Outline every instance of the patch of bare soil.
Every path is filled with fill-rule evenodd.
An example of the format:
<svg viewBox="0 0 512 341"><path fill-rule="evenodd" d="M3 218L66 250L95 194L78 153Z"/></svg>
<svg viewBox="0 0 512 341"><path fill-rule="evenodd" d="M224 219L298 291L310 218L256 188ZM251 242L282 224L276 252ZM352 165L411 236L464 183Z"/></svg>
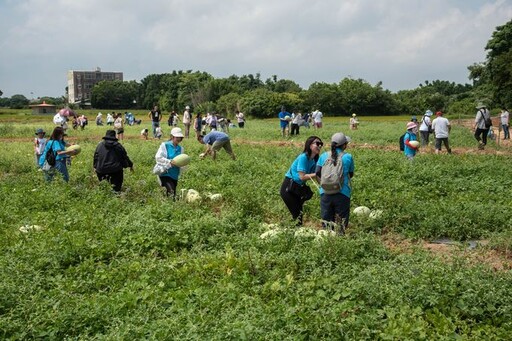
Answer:
<svg viewBox="0 0 512 341"><path fill-rule="evenodd" d="M381 237L385 246L392 251L398 253L411 253L418 248L429 251L433 255L447 262L451 262L454 258L462 258L468 262L471 266L483 265L495 271L506 271L512 269L512 256L507 252L499 252L488 247L488 242L484 240L476 242L475 248L470 248L468 244L456 243L436 243L425 241L420 241L414 242L397 235L388 234Z"/></svg>

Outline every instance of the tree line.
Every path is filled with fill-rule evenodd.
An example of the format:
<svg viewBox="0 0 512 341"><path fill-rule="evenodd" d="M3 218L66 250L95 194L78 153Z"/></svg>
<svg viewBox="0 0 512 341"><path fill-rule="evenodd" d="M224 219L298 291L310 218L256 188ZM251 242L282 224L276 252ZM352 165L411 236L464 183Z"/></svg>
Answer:
<svg viewBox="0 0 512 341"><path fill-rule="evenodd" d="M343 78L337 83L314 82L306 89L301 88L294 80L280 79L275 75L265 80L261 79L260 74L239 76L235 75L224 78L216 78L206 72L188 70L174 71L170 73L148 75L139 82L133 81L103 81L95 85L92 91L91 103L93 107L105 109L149 109L156 105L165 111L182 111L186 105L190 105L195 112L217 112L231 117L236 110L242 110L246 115L258 118L274 117L281 107L285 106L289 111L307 112L318 109L331 116L345 116L355 113L366 116L383 115L420 115L427 109L461 115L473 113L476 102L484 102L491 108L512 106L512 20L504 25L498 26L485 47L487 54L486 61L468 66L468 78L473 84L458 84L444 80L425 81L412 90L402 90L394 93L382 87L382 82L373 85L363 79ZM29 105L23 95L16 95L9 99L0 98L0 106L12 106ZM60 104L61 99L46 98L47 103Z"/></svg>

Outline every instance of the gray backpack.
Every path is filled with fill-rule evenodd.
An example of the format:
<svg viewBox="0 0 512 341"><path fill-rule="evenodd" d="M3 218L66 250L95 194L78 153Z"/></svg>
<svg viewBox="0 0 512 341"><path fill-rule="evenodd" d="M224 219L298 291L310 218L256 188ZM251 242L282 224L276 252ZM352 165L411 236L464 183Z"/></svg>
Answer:
<svg viewBox="0 0 512 341"><path fill-rule="evenodd" d="M334 160L330 157L326 160L321 170L320 185L323 190L325 194L334 194L339 193L343 185L343 166L342 157L344 153L342 152L337 155L336 159L336 163L334 164Z"/></svg>

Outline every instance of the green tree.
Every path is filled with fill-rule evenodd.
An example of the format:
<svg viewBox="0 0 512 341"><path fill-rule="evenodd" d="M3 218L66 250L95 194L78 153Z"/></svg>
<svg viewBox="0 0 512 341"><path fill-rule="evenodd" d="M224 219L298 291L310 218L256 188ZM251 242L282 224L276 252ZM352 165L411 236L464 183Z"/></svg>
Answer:
<svg viewBox="0 0 512 341"><path fill-rule="evenodd" d="M508 106L512 106L512 20L503 25L496 27L496 29L493 33L485 48L488 51L487 56L486 68L492 88L494 102L497 103Z"/></svg>
<svg viewBox="0 0 512 341"><path fill-rule="evenodd" d="M237 93L232 92L223 96L218 99L217 103L217 107L218 111L227 117L232 118L234 117L234 113L237 109L243 112L246 110L241 105L242 96Z"/></svg>
<svg viewBox="0 0 512 341"><path fill-rule="evenodd" d="M331 84L320 82L316 82L310 85L309 89L301 93L300 95L303 100L304 109L308 111L318 110L335 114L339 114L343 111L342 104L342 95L337 84Z"/></svg>
<svg viewBox="0 0 512 341"><path fill-rule="evenodd" d="M13 95L10 99L10 107L14 109L20 109L28 107L29 101L25 96L20 94L15 94L17 95Z"/></svg>
<svg viewBox="0 0 512 341"><path fill-rule="evenodd" d="M133 105L133 100L137 98L139 84L134 81L122 81L116 80L114 81L104 81L100 82L93 87L91 101L92 106L97 108L114 109L122 109L131 108Z"/></svg>

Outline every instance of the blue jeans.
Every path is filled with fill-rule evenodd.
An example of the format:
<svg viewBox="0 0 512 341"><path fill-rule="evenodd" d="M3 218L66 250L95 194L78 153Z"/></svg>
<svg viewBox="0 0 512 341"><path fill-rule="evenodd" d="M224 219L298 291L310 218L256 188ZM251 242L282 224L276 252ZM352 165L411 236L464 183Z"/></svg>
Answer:
<svg viewBox="0 0 512 341"><path fill-rule="evenodd" d="M153 120L152 125L153 135L156 139L157 136L156 135L156 128L160 126L160 123L158 122L154 122Z"/></svg>
<svg viewBox="0 0 512 341"><path fill-rule="evenodd" d="M342 227L342 233L347 228L349 220L350 210L350 198L340 193L334 194L322 194L320 200L321 216L322 220L329 222L333 222Z"/></svg>
<svg viewBox="0 0 512 341"><path fill-rule="evenodd" d="M510 139L509 125L502 124L502 126L504 133L504 139Z"/></svg>
<svg viewBox="0 0 512 341"><path fill-rule="evenodd" d="M61 173L64 181L67 182L69 181L69 176L67 168L66 159L60 159L62 160L57 160L55 166L48 171L44 171L44 177L46 181L52 181L54 176L57 172Z"/></svg>

